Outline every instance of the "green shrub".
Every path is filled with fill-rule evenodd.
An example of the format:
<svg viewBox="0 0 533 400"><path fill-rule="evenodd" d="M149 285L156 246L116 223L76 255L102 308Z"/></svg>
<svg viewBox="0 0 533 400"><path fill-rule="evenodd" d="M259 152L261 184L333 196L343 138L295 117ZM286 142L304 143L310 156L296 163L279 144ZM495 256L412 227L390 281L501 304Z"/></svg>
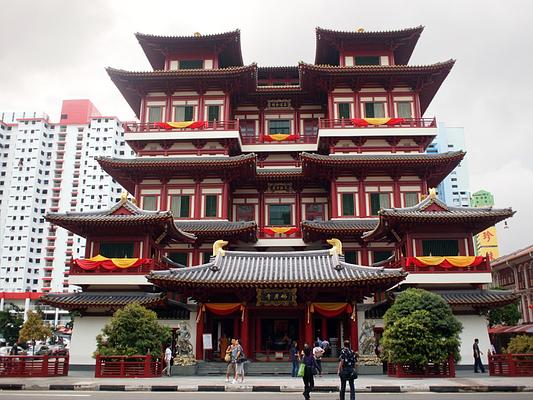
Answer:
<svg viewBox="0 0 533 400"><path fill-rule="evenodd" d="M455 359L459 360L459 349L460 345L459 334L462 329L462 325L454 316L449 306L440 296L421 289L408 289L398 295L394 303L385 314L384 318L385 326L382 341L383 352L389 362L398 363L408 363L422 366L430 362L439 363L447 360L450 354L454 355Z"/></svg>
<svg viewBox="0 0 533 400"><path fill-rule="evenodd" d="M158 357L161 355L164 345L170 341L171 335L170 329L159 324L156 313L144 307L137 303L132 303L121 309L116 311L109 323L104 327L101 334L97 336L97 349L95 353L106 356L113 355L142 355L151 354Z"/></svg>
<svg viewBox="0 0 533 400"><path fill-rule="evenodd" d="M533 354L533 336L529 335L519 335L514 337L510 340L508 345L505 351L506 353L519 354Z"/></svg>

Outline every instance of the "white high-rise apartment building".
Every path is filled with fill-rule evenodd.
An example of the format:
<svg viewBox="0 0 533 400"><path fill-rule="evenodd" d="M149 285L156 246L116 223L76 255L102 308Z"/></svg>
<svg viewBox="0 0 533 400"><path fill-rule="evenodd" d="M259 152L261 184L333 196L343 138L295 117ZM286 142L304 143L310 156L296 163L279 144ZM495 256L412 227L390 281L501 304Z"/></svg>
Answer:
<svg viewBox="0 0 533 400"><path fill-rule="evenodd" d="M133 151L124 143L122 123L115 117L102 116L89 100L65 100L63 104L59 123L51 123L46 115L31 113L0 113L0 172L0 292L61 292L70 290L68 279L69 264L72 257L83 256L84 244L82 239L47 223L44 218L45 212L90 211L108 207L118 201L122 188L108 175L104 173L94 159L98 156L130 157Z"/></svg>
<svg viewBox="0 0 533 400"><path fill-rule="evenodd" d="M449 205L459 207L470 207L470 201L469 177L468 168L468 164L466 156L461 162L437 187L438 197L444 202ZM437 136L427 148L427 153L443 153L451 151L466 151L466 145L463 127L448 127L443 123L439 123Z"/></svg>

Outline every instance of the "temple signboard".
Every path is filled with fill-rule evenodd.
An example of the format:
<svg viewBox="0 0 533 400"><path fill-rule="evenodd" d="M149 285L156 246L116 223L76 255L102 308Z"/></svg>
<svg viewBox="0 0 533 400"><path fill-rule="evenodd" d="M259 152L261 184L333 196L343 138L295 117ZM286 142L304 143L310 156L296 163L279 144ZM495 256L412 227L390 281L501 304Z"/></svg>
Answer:
<svg viewBox="0 0 533 400"><path fill-rule="evenodd" d="M268 288L264 289L257 288L257 306L297 306L297 288Z"/></svg>

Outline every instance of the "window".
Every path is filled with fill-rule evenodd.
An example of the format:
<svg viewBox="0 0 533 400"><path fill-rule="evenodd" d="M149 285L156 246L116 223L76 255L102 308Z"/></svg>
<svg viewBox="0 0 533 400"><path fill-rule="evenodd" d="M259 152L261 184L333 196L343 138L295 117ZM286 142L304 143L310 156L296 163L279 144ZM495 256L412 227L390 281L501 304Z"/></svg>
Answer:
<svg viewBox="0 0 533 400"><path fill-rule="evenodd" d="M251 120L240 120L239 122L240 132L242 137L255 137L255 125L256 127L255 121Z"/></svg>
<svg viewBox="0 0 533 400"><path fill-rule="evenodd" d="M408 192L404 194L405 196L405 207L411 207L416 205L417 203L418 205L418 193L414 192Z"/></svg>
<svg viewBox="0 0 533 400"><path fill-rule="evenodd" d="M316 136L318 133L318 120L316 119L305 119L303 122L303 128L304 128L303 132L304 136Z"/></svg>
<svg viewBox="0 0 533 400"><path fill-rule="evenodd" d="M365 109L365 117L368 118L381 118L385 117L385 103L381 102L366 102L364 103Z"/></svg>
<svg viewBox="0 0 533 400"><path fill-rule="evenodd" d="M305 219L311 221L324 221L325 217L324 212L324 204L306 204L305 207Z"/></svg>
<svg viewBox="0 0 533 400"><path fill-rule="evenodd" d="M203 60L180 60L179 63L179 69L202 69L203 67Z"/></svg>
<svg viewBox="0 0 533 400"><path fill-rule="evenodd" d="M459 246L457 240L422 240L423 256L455 256L459 255Z"/></svg>
<svg viewBox="0 0 533 400"><path fill-rule="evenodd" d="M253 205L238 204L237 206L236 204L236 221L253 221L255 218L255 206Z"/></svg>
<svg viewBox="0 0 533 400"><path fill-rule="evenodd" d="M355 205L354 194L352 193L343 193L342 196L342 215L345 216L351 216L355 215Z"/></svg>
<svg viewBox="0 0 533 400"><path fill-rule="evenodd" d="M371 215L377 215L379 210L382 208L389 208L390 206L390 197L388 193L370 193L370 197Z"/></svg>
<svg viewBox="0 0 533 400"><path fill-rule="evenodd" d="M209 122L216 121L220 121L220 106L216 105L212 105L208 106L208 120Z"/></svg>
<svg viewBox="0 0 533 400"><path fill-rule="evenodd" d="M148 107L148 122L152 123L155 122L161 122L162 120L162 111L163 107L159 106L150 106L152 107Z"/></svg>
<svg viewBox="0 0 533 400"><path fill-rule="evenodd" d="M167 254L167 258L168 258L174 262L180 264L184 266L188 266L188 253L180 252L171 252Z"/></svg>
<svg viewBox="0 0 533 400"><path fill-rule="evenodd" d="M380 57L378 56L356 56L354 57L355 65L380 65Z"/></svg>
<svg viewBox="0 0 533 400"><path fill-rule="evenodd" d="M157 196L143 196L142 199L143 210L156 211L157 209Z"/></svg>
<svg viewBox="0 0 533 400"><path fill-rule="evenodd" d="M174 121L179 122L188 121L192 121L194 117L193 116L193 106L175 106L174 109Z"/></svg>
<svg viewBox="0 0 533 400"><path fill-rule="evenodd" d="M349 251L345 251L344 254L345 262L352 264L357 264L358 260L357 259L357 251L353 250L347 250Z"/></svg>
<svg viewBox="0 0 533 400"><path fill-rule="evenodd" d="M218 196L216 195L206 195L205 198L205 217L216 217L217 215L217 204Z"/></svg>
<svg viewBox="0 0 533 400"><path fill-rule="evenodd" d="M188 218L190 215L190 196L171 196L171 206L170 208L175 218Z"/></svg>
<svg viewBox="0 0 533 400"><path fill-rule="evenodd" d="M269 120L268 123L268 130L269 134L290 134L291 127L290 126L290 120Z"/></svg>
<svg viewBox="0 0 533 400"><path fill-rule="evenodd" d="M100 250L99 252L102 256L110 258L134 258L134 242L111 242L107 243L103 241L100 245Z"/></svg>
<svg viewBox="0 0 533 400"><path fill-rule="evenodd" d="M397 109L398 117L401 118L412 118L412 115L411 102L397 102Z"/></svg>
<svg viewBox="0 0 533 400"><path fill-rule="evenodd" d="M373 263L377 263L386 260L392 256L392 252L390 251L373 251Z"/></svg>
<svg viewBox="0 0 533 400"><path fill-rule="evenodd" d="M280 204L276 205L269 205L269 226L282 226L291 225L292 221L291 214L291 205L285 204Z"/></svg>
<svg viewBox="0 0 533 400"><path fill-rule="evenodd" d="M350 117L350 103L337 103L338 113L338 118L340 119L345 118L349 119Z"/></svg>

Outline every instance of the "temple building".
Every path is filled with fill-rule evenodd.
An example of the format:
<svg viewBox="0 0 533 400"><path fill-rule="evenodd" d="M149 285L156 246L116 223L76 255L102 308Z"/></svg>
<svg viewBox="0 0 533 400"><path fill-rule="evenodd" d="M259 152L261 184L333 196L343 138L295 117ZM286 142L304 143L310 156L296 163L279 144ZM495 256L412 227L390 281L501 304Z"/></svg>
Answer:
<svg viewBox="0 0 533 400"><path fill-rule="evenodd" d="M135 300L155 310L165 324L191 334L191 350L198 359L216 359L220 337L239 336L249 358L261 361L286 359L289 341L312 343L318 336L334 345L347 338L357 350L362 341L376 343L383 328L382 314L396 293L407 287L421 287L441 293L463 323L463 362L469 364L472 339L478 336L484 349L488 347L488 333L480 310L516 300L514 294L484 290L491 281L490 260L474 254L473 235L513 215L512 209L451 207L438 200L433 189L464 159L464 151L430 154L424 152L437 133L437 118L423 115L454 64L452 60L414 67L408 64L423 27L385 32L344 32L316 28L316 62L282 67L262 67L242 62L239 30L222 34L175 37L135 34L154 71L137 72L108 68L108 74L140 120L125 124L125 139L137 155L133 158L98 157L99 165L128 191L113 208L86 213L49 213L47 220L87 239L85 258L72 260L69 283L82 287L80 294L47 294L44 303L78 311L72 339L71 359L73 364L92 364L95 338L113 311Z"/></svg>

